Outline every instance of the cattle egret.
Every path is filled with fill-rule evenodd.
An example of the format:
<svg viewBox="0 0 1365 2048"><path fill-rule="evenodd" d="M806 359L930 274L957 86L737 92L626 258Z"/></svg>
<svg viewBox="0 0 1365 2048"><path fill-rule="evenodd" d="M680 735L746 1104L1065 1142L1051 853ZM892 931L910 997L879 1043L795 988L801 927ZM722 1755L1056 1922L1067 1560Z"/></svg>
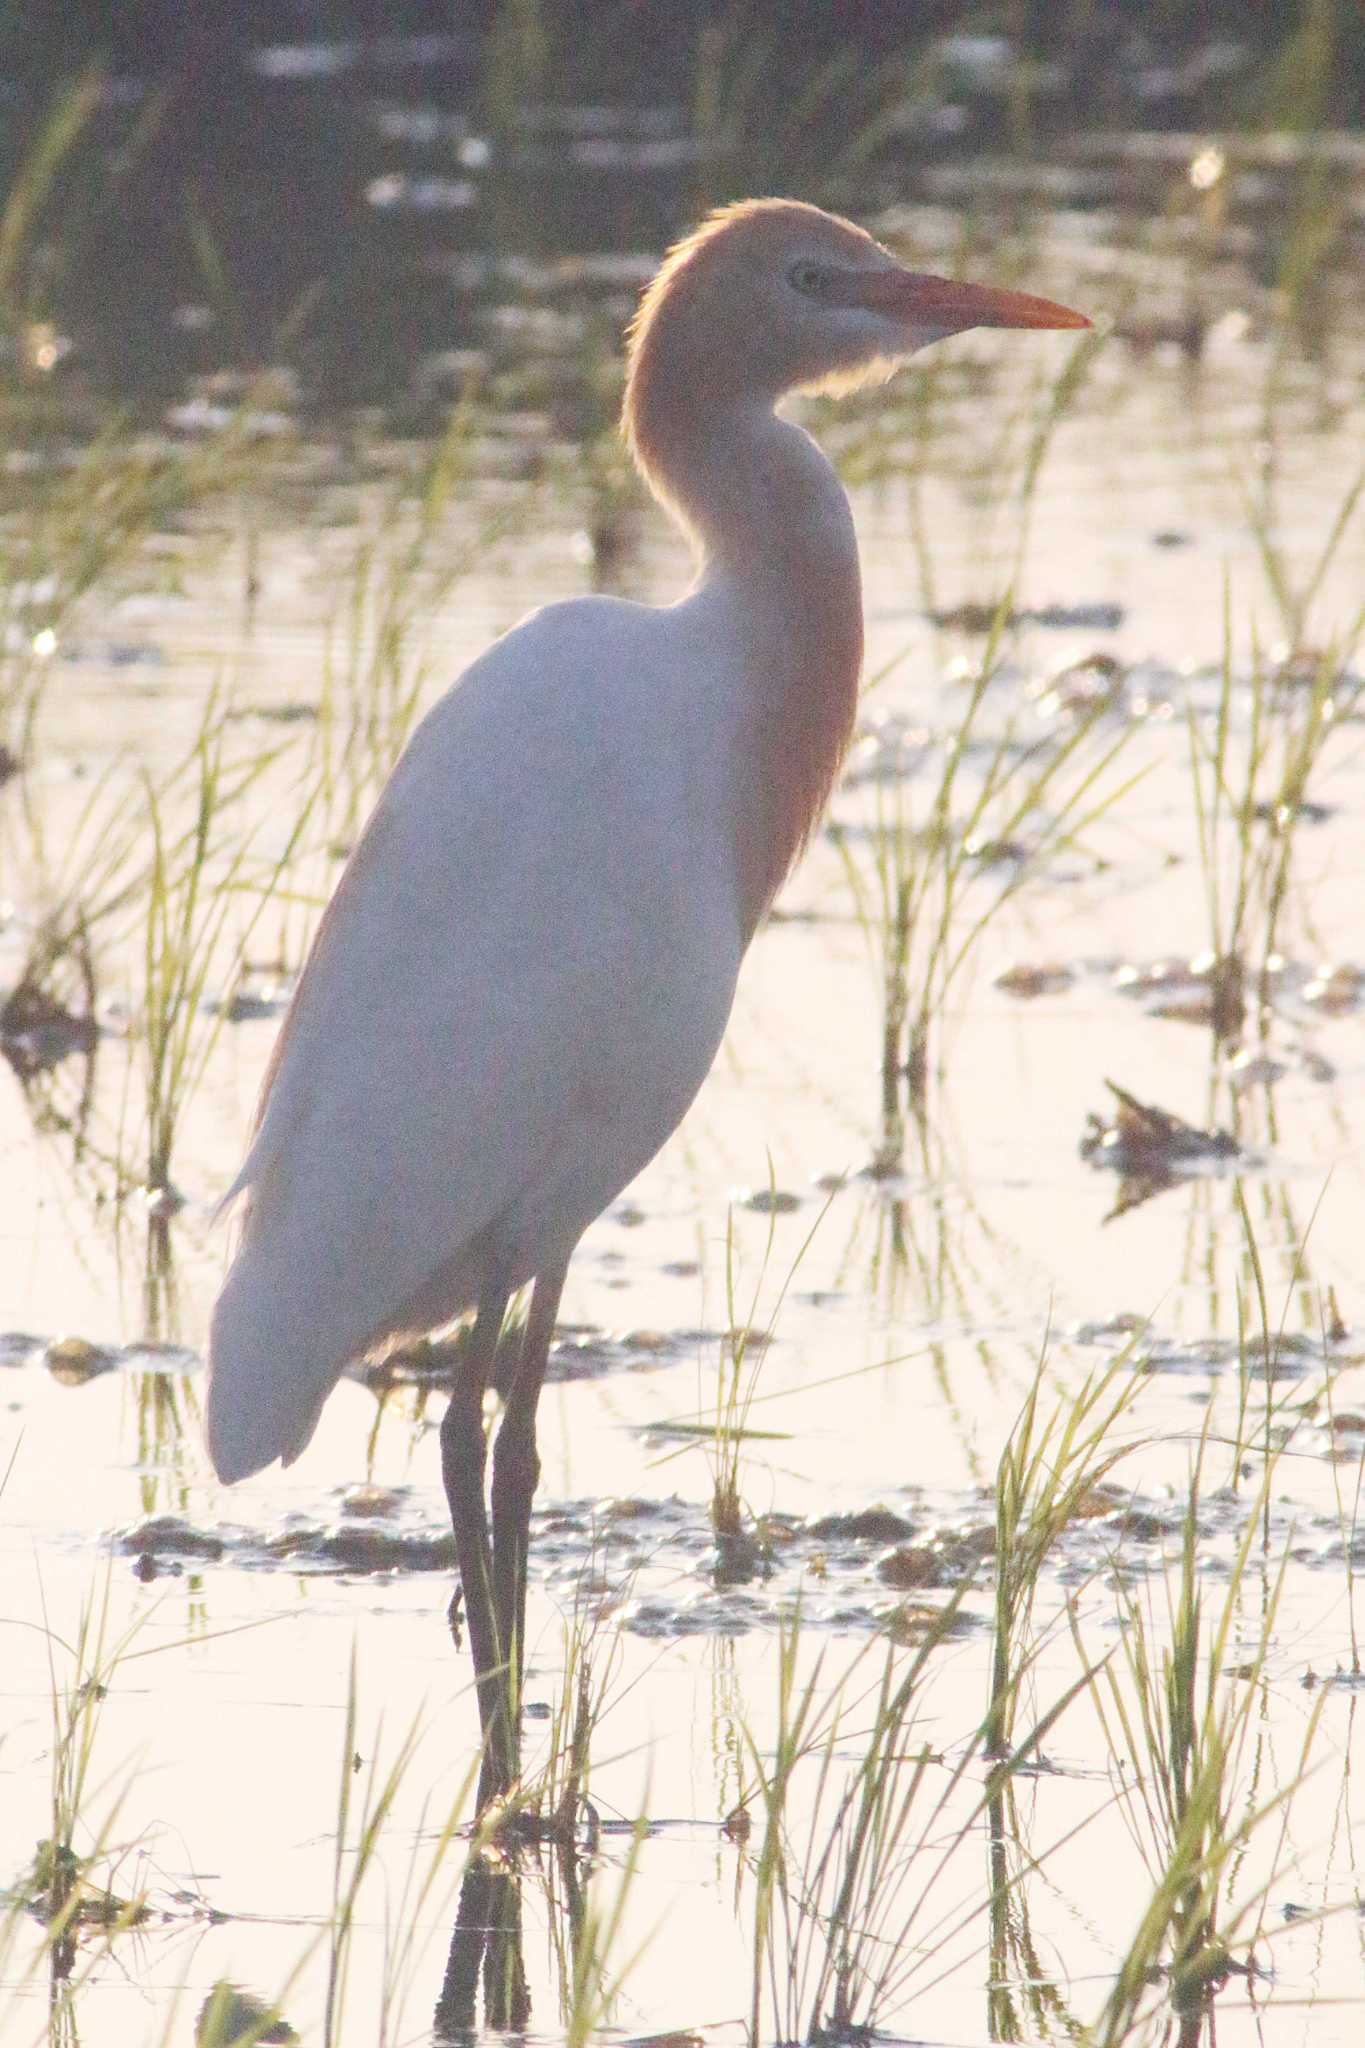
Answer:
<svg viewBox="0 0 1365 2048"><path fill-rule="evenodd" d="M212 1318L207 1439L225 1483L300 1456L344 1367L383 1341L475 1316L439 1434L484 1737L483 1798L507 1791L516 1775L528 1526L538 1473L535 1414L567 1265L584 1230L650 1160L685 1114L718 1052L747 944L820 814L853 728L862 646L859 564L849 505L833 469L809 435L774 411L793 390L850 389L927 344L974 327L1084 329L1085 317L1033 295L913 273L858 227L805 204L763 199L723 208L672 250L645 293L630 331L622 429L644 481L693 541L699 570L687 596L664 608L587 595L538 610L478 658L415 730L338 882L274 1050L248 1155L229 1195L247 1197L241 1239ZM495 1441L486 1502L484 1398L511 1295L528 1281L534 1286Z"/></svg>

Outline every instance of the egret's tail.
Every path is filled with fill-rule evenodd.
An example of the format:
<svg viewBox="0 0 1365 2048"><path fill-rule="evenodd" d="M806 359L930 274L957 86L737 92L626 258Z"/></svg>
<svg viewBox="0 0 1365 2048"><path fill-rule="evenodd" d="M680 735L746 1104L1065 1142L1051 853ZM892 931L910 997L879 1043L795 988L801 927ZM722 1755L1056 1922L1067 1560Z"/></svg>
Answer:
<svg viewBox="0 0 1365 2048"><path fill-rule="evenodd" d="M279 1458L287 1466L299 1456L313 1435L323 1403L338 1375L335 1365L322 1366L307 1342L307 1333L291 1326L291 1319L280 1314L280 1291L261 1285L254 1259L240 1254L226 1281L213 1316L209 1347L210 1372L206 1424L207 1447L218 1478L228 1484L250 1476Z"/></svg>

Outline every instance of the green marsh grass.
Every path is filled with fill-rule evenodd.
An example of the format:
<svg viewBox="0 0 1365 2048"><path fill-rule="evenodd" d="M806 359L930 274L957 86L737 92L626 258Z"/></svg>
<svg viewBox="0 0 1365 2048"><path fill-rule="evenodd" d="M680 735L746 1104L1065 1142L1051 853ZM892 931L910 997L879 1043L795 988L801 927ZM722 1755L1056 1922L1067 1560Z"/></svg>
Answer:
<svg viewBox="0 0 1365 2048"><path fill-rule="evenodd" d="M382 1722L376 1729L368 1763L359 1754L359 1690L354 1648L349 1667L338 1776L330 1914L326 1929L327 1963L326 1996L321 2035L325 2048L335 2048L344 2039L343 2024L360 1897L376 1859L400 1789L417 1753L421 1725L415 1719L401 1736L391 1761L383 1762ZM399 1973L384 1972L381 2011L387 2016L390 1995L401 1980L402 1941L399 1937ZM439 1833L433 1871L454 1834L451 1819ZM424 1905L427 1887L419 1884L415 1893ZM389 2039L387 2025L381 2022L378 2040ZM472 1770L462 1793L468 1793Z"/></svg>
<svg viewBox="0 0 1365 2048"><path fill-rule="evenodd" d="M121 1900L112 1887L124 1861L113 1836L122 1796L94 1775L102 1703L137 1630L136 1624L118 1640L111 1640L108 1576L102 1586L83 1603L72 1640L59 1637L43 1617L48 1657L52 1729L50 1757L50 1832L39 1844L27 1885L30 1906L44 1922L45 1942L54 1979L69 1979L75 1969L82 1930L98 1929L104 1941L138 1922L145 1909L138 1895Z"/></svg>
<svg viewBox="0 0 1365 2048"><path fill-rule="evenodd" d="M9 448L12 459L0 472L0 740L22 768L40 760L51 740L43 717L65 649L109 602L157 577L165 584L178 571L153 557L147 544L168 528L205 527L208 513L255 480L257 487L273 459L268 448L252 440L241 415L215 436L186 446L137 438L120 417L101 422L85 440L72 444L54 429L55 447L36 439L29 399L0 383L0 449ZM43 830L32 777L21 774L18 786L32 832Z"/></svg>
<svg viewBox="0 0 1365 2048"><path fill-rule="evenodd" d="M172 1193L171 1170L177 1130L186 1103L201 1081L223 1023L224 1002L209 1010L207 993L216 984L231 988L236 968L225 969L225 948L237 964L245 958L255 925L290 864L308 818L307 805L298 812L283 851L262 877L248 868L250 840L233 834L222 854L224 810L243 800L270 763L264 755L233 776L225 765L223 720L218 704L211 698L187 768L189 821L178 828L150 777L143 786L150 843L143 940L142 1002L137 1034L144 1072L145 1186L153 1192ZM235 912L239 928L228 932Z"/></svg>
<svg viewBox="0 0 1365 2048"><path fill-rule="evenodd" d="M1212 1012L1215 1037L1226 1040L1241 1034L1249 993L1263 1032L1268 1021L1273 965L1283 944L1286 914L1294 900L1295 863L1310 786L1328 749L1348 730L1365 685L1353 679L1343 683L1346 655L1333 649L1308 663L1269 663L1257 647L1249 681L1243 687L1233 670L1231 605L1225 592L1224 658L1218 700L1211 725L1191 709L1188 720L1190 768L1200 867L1207 903L1209 945L1215 963ZM1303 903L1303 917L1311 941L1312 903ZM1359 621L1348 636L1353 649L1361 637Z"/></svg>
<svg viewBox="0 0 1365 2048"><path fill-rule="evenodd" d="M747 2022L750 2048L769 2040L820 2042L859 2040L906 2010L906 1996L963 1967L966 1954L988 1945L989 1902L955 1872L1015 1774L1029 1768L1047 1734L1095 1676L1088 1668L1068 1685L1011 1750L992 1761L985 1755L984 1728L944 1745L931 1692L943 1645L951 1634L963 1595L959 1588L915 1650L869 1643L839 1678L828 1678L826 1651L819 1651L801 1680L802 1623L799 1610L780 1625L775 1732L763 1741L746 1729L748 1808L757 1820L747 1852L753 1872L751 2001Z"/></svg>
<svg viewBox="0 0 1365 2048"><path fill-rule="evenodd" d="M856 183L896 127L932 98L933 60L927 43L908 49L904 45L876 62L852 45L811 56L793 36L756 19L750 7L731 3L703 26L695 47L690 128L702 147L689 209L695 215L722 201L764 193L786 193L834 206L856 204Z"/></svg>
<svg viewBox="0 0 1365 2048"><path fill-rule="evenodd" d="M879 964L882 1004L880 1075L882 1116L888 1165L899 1158L902 1142L902 1088L915 1108L924 1103L933 1069L946 1067L947 1049L929 1050L933 1027L945 1028L952 992L1002 908L1037 880L1051 858L1074 844L1124 797L1136 778L1110 780L1130 736L1126 726L1114 730L1098 706L1061 737L1018 743L1019 717L1011 717L995 739L977 739L978 725L992 685L997 644L994 637L951 732L941 741L938 779L919 801L903 781L879 786L876 817L867 852L836 823L828 829L842 857L856 912ZM1029 847L1021 858L1007 852L1026 835Z"/></svg>
<svg viewBox="0 0 1365 2048"><path fill-rule="evenodd" d="M1006 589L991 599L989 629L960 703L934 743L938 771L921 795L917 777L880 781L867 846L835 821L827 830L841 853L856 915L874 952L881 989L881 1094L886 1164L895 1164L903 1142L902 1091L916 1109L924 1104L933 1064L943 1069L947 1053L930 1051L931 1029L943 1029L954 988L1003 906L1041 876L1051 858L1074 844L1126 795L1134 779L1114 780L1130 731L1110 719L1102 701L1060 735L1027 736L1025 710L1017 707L994 734L984 729L987 707L997 708L1004 687L999 678L1014 595L1022 580L1029 539L1029 516L1057 429L1073 409L1104 339L1096 332L1076 343L1059 374L1033 388L1020 411L1004 409L999 444L988 459L987 502L1008 511L1017 529ZM905 462L922 599L931 616L937 610L932 521L920 499L933 468L926 455L941 427L942 395L962 366L930 363L908 379L911 432L917 459ZM859 457L846 440L846 465L854 474L870 460L899 474L897 457ZM903 665L900 655L868 679L865 702Z"/></svg>
<svg viewBox="0 0 1365 2048"><path fill-rule="evenodd" d="M552 1841L572 1853L582 1830L591 1845L597 1833L597 1815L591 1801L592 1767L601 1723L611 1704L620 1671L621 1643L616 1625L600 1613L596 1596L579 1585L562 1623L555 1705L547 1733L546 1754L526 1792L527 1806ZM585 1576L594 1581L602 1567L595 1557L590 1559Z"/></svg>
<svg viewBox="0 0 1365 2048"><path fill-rule="evenodd" d="M1157 1610L1157 1594L1118 1583L1119 1648L1096 1673L1090 1691L1118 1780L1120 1808L1153 1887L1094 2030L1096 2048L1113 2048L1161 2025L1152 2015L1153 1985L1160 1985L1183 2042L1198 2040L1219 1987L1235 1969L1255 1973L1254 1944L1266 1936L1269 1895L1286 1862L1288 1809L1308 1770L1324 1697L1321 1690L1307 1713L1295 1768L1270 1791L1261 1792L1264 1692L1288 1558L1258 1564L1259 1516L1248 1514L1217 1605L1200 1569L1200 1484L1206 1443L1202 1438L1193 1459L1177 1564L1165 1577L1165 1611ZM1268 1864L1244 1890L1238 1887L1251 1838L1277 1834ZM1270 1487L1273 1463L1262 1481Z"/></svg>
<svg viewBox="0 0 1365 2048"><path fill-rule="evenodd" d="M721 1344L717 1370L717 1390L708 1455L711 1469L711 1520L720 1550L744 1544L746 1516L743 1488L743 1446L750 1436L749 1415L756 1394L763 1355L771 1339L784 1299L828 1205L827 1201L782 1279L766 1321L761 1321L759 1306L775 1244L776 1186L770 1163L768 1228L747 1312L742 1311L738 1296L738 1251L732 1211L727 1218L726 1247L727 1330Z"/></svg>
<svg viewBox="0 0 1365 2048"><path fill-rule="evenodd" d="M1049 1412L1041 1411L1046 1352L999 1459L994 1488L995 1524L993 1636L984 1737L985 1754L996 1760L1009 1755L1016 1745L1015 1727L1021 1692L1034 1658L1033 1613L1044 1567L1063 1533L1134 1444L1113 1434L1129 1417L1142 1385L1124 1357L1088 1377L1074 1396L1058 1394Z"/></svg>
<svg viewBox="0 0 1365 2048"><path fill-rule="evenodd" d="M572 1968L561 2018L566 2048L583 2048L611 2023L627 1977L643 1953L640 1945L622 1954L627 1909L647 1831L643 1820L632 1831L629 1846L609 1888L603 1873L592 1880L578 1923L572 1951Z"/></svg>
<svg viewBox="0 0 1365 2048"><path fill-rule="evenodd" d="M652 1427L674 1446L664 1456L677 1456L679 1447L702 1446L710 1473L710 1518L719 1554L718 1571L747 1576L757 1553L750 1526L753 1519L745 1494L745 1444L782 1439L786 1433L753 1427L750 1417L755 1402L768 1398L758 1393L762 1362L790 1287L834 1196L827 1198L780 1280L769 1310L761 1306L776 1240L777 1188L770 1168L764 1241L746 1311L740 1296L740 1244L733 1209L728 1213L725 1238L727 1327L720 1341L713 1403L700 1399L693 1413L661 1420Z"/></svg>
<svg viewBox="0 0 1365 2048"><path fill-rule="evenodd" d="M483 509L467 530L452 534L449 514L477 479L473 446L482 413L473 393L452 408L445 430L411 470L384 489L342 562L329 573L333 596L323 629L323 660L317 720L304 779L316 789L317 831L322 847L347 852L396 763L433 681L442 684L454 678L433 673L432 623L456 586L471 573L493 543L528 519L538 494L528 486L524 501Z"/></svg>
<svg viewBox="0 0 1365 2048"><path fill-rule="evenodd" d="M1346 1587L1347 1633L1350 1658L1348 1676L1358 1684L1365 1678L1359 1618L1357 1612L1358 1594L1357 1561L1361 1553L1362 1507L1365 1503L1365 1456L1337 1455L1338 1421L1330 1375L1324 1385L1322 1400L1329 1437L1335 1440L1329 1453L1335 1506L1345 1571ZM1324 1318L1324 1334L1328 1327Z"/></svg>

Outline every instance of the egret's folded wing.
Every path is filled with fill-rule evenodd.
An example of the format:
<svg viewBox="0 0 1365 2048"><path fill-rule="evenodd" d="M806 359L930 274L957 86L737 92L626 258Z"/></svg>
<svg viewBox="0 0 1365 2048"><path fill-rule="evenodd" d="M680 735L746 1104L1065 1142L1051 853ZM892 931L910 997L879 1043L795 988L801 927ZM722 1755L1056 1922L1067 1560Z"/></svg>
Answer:
<svg viewBox="0 0 1365 2048"><path fill-rule="evenodd" d="M539 691L499 689L499 670L520 633L496 647L423 724L391 781L330 904L285 1025L256 1138L236 1184L250 1195L242 1242L213 1319L209 1446L223 1477L239 1476L302 1448L342 1367L521 1192L554 1139L578 1083L574 993L583 973L582 835L594 813L556 753L571 737Z"/></svg>

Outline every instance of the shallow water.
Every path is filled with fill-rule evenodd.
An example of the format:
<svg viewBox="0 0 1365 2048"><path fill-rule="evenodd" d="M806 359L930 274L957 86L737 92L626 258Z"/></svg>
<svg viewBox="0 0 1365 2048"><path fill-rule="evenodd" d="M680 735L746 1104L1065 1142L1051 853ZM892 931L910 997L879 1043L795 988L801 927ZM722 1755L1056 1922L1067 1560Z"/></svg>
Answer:
<svg viewBox="0 0 1365 2048"><path fill-rule="evenodd" d="M869 647L864 727L830 820L751 952L726 1047L682 1131L587 1237L572 1270L542 1415L526 1743L534 1765L576 1597L593 1616L610 1689L594 1746L592 1797L605 1825L595 1885L608 1899L631 1859L628 1821L648 1819L611 1957L626 1979L599 2024L627 2037L673 2030L739 2040L751 2000L750 1851L722 1829L773 1745L779 1620L801 1602L800 1668L822 1698L903 1604L941 1606L962 1582L962 1624L935 1653L913 1741L959 1756L987 1702L991 1478L1043 1352L1058 1391L1114 1357L1141 1379L1105 1511L1064 1531L1041 1577L1029 1711L1042 1714L1080 1670L1063 1615L1074 1600L1091 1656L1117 1641L1116 1582L1146 1586L1160 1616L1200 1432L1208 1428L1199 1548L1209 1606L1222 1599L1261 1471L1259 1417L1286 1444L1232 1637L1250 1656L1263 1622L1256 1601L1288 1555L1238 1797L1263 1802L1291 1780L1317 1703L1316 1770L1236 1868L1236 1896L1270 1882L1256 1977L1231 1977L1216 2002L1219 2040L1354 2040L1360 2021L1359 1849L1349 1764L1359 1688L1333 1679L1351 1660L1364 1347L1359 1281L1361 1023L1357 963L1361 754L1350 676L1299 827L1263 1044L1249 1020L1244 1049L1284 1070L1269 1083L1171 1006L1206 1011L1210 900L1190 763L1190 725L1208 741L1230 664L1231 760L1250 743L1250 674L1287 632L1266 573L1269 542L1306 578L1357 475L1350 411L1365 350L1358 307L1335 305L1313 357L1285 335L1232 230L1202 268L1155 230L1139 252L1102 217L1056 210L1035 240L1034 271L1057 296L1113 309L1117 328L1048 448L1016 567L1020 451L1069 341L972 338L852 408L810 415L850 476L864 560ZM258 1011L224 1023L178 1133L173 1179L186 1198L158 1263L136 1199L116 1214L100 1152L137 1155L136 925L110 926L89 1119L80 1146L67 1129L84 1077L75 1055L28 1093L3 1069L0 1327L33 1336L3 1354L7 1883L50 1829L51 1704L84 1603L101 1606L110 1644L137 1630L107 1678L86 1802L121 1897L145 1886L153 1917L109 1945L84 1934L71 2005L22 1967L40 1932L26 1921L4 1962L5 2038L177 2039L221 1978L279 2000L304 2039L322 2038L343 1755L388 1759L421 1720L355 1925L339 2039L428 2039L461 1878L457 1854L416 1894L452 1806L466 1815L477 1720L465 1665L450 1653L434 1390L343 1381L301 1463L226 1492L212 1484L198 1437L198 1352L229 1237L210 1210L233 1171L286 989L348 823L338 796L288 902L251 939ZM192 742L211 684L232 690L232 747L285 750L237 809L267 856L283 848L328 664L344 706L347 566L406 450L384 443L356 470L301 446L251 499L163 539L53 652L22 795L59 848L91 798L137 817L140 766L164 772ZM1061 2039L1095 2016L1152 1886L1090 1701L1060 1719L994 1845L974 1764L933 1826L958 1846L900 1947L915 1969L877 2020L920 2039ZM1128 734L1098 787L1122 793L1073 843L1048 848L986 928L934 1019L927 1123L889 1130L882 1108L877 850L901 814L919 819L984 641L962 606L992 608L1013 580L1016 611L961 771L974 792L998 737L1053 744L1096 686L1113 700L1077 760ZM566 443L560 482L519 481L506 433L442 516L435 554L467 569L421 588L406 660L424 699L531 603L588 587L595 498ZM1113 1082L1242 1148L1124 1208L1118 1177L1079 1149ZM711 1539L705 1421L730 1325L757 1330L742 1493L761 1540L736 1584ZM522 1871L532 2033L559 2038L566 1914L545 1855ZM615 585L663 601L685 580L685 556L656 517L613 497ZM1315 594L1304 638L1348 663L1364 561L1352 524ZM23 959L34 918L17 781L10 785L1 980ZM1206 328L1197 362L1177 336L1135 330L1130 285L1149 320L1197 287ZM886 1556L927 1550L936 1584L907 1592ZM991 1923L992 1847L1025 1872ZM1245 1217L1252 1228L1275 1357L1237 1339L1262 1323ZM1019 854L974 864L983 907ZM860 1535L827 1519L877 1508L901 1518ZM1035 996L997 978L1020 964L1049 970ZM1047 822L1032 812L1012 822L1026 859ZM906 220L927 248L949 223L924 211ZM226 939L205 1000L229 998ZM905 477L931 426L919 497ZM816 1827L803 1784L790 1828ZM361 1707L346 1733L351 1658Z"/></svg>

